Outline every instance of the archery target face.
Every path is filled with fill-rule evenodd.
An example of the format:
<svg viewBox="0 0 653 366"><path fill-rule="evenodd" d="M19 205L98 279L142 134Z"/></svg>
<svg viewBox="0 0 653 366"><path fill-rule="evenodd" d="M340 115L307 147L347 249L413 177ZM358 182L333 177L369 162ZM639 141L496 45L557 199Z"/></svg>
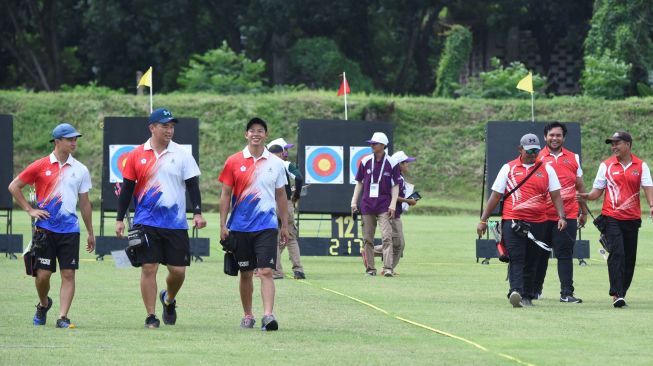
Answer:
<svg viewBox="0 0 653 366"><path fill-rule="evenodd" d="M122 171L125 165L125 162L128 155L137 145L109 145L109 159L110 183L121 183L123 179Z"/></svg>
<svg viewBox="0 0 653 366"><path fill-rule="evenodd" d="M306 183L311 184L341 184L344 182L343 165L343 154L344 148L341 146L305 146L305 153L306 159L305 163L306 175Z"/></svg>
<svg viewBox="0 0 653 366"><path fill-rule="evenodd" d="M356 183L355 179L361 162L364 157L373 153L373 152L370 146L362 146L364 147L356 146L351 146L350 149L349 161L350 171L350 177L349 181L351 185Z"/></svg>

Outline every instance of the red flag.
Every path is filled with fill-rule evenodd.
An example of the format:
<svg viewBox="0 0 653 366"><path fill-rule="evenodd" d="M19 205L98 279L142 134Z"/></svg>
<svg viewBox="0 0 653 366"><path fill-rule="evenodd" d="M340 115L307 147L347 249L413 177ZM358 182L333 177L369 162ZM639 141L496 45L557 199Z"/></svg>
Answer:
<svg viewBox="0 0 653 366"><path fill-rule="evenodd" d="M350 93L350 89L348 83L346 79L347 78L343 76L343 81L341 85L337 94L337 96L341 96L345 94L345 93L349 94Z"/></svg>

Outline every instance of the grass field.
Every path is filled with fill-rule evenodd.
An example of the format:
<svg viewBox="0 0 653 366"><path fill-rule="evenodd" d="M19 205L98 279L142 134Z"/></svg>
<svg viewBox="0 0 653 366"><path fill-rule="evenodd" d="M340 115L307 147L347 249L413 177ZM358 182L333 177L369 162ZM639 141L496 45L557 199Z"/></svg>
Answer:
<svg viewBox="0 0 653 366"><path fill-rule="evenodd" d="M506 266L493 259L490 265L477 264L474 247L476 218L472 216L404 216L407 244L405 256L397 269L401 275L394 278L364 277L360 257L303 257L307 281L297 281L289 278L275 281L277 290L275 312L280 323L280 332L239 329L241 313L236 279L222 274L222 254L215 239L217 215L208 214L209 227L202 234L212 238L212 255L202 263L193 263L178 299L178 321L176 326L163 326L157 330L142 329L145 316L138 287L139 273L138 269L116 269L110 258L97 263L92 255L85 254L77 278L77 294L69 316L79 328L68 330L55 329L54 320L58 313L59 275L53 276L51 296L55 301L46 326L36 328L31 325L36 295L32 279L24 275L23 262L0 258L0 350L0 365L64 364L69 365L108 364L240 364L257 363L281 365L470 365L560 365L595 364L650 365L653 358L653 292L650 279L653 274L653 224L647 219L640 232L638 264L626 309L613 309L608 294L607 267L598 253L595 233L592 228L583 236L591 240L591 258L586 267L574 266L576 294L584 300L584 304L563 304L558 302L558 280L554 261L549 268L543 299L532 308L512 309L506 298ZM16 212L14 232L26 233L29 223L25 214ZM254 306L259 326L262 306L257 282ZM163 270L158 278L160 287L165 283ZM286 256L283 265L290 267Z"/></svg>

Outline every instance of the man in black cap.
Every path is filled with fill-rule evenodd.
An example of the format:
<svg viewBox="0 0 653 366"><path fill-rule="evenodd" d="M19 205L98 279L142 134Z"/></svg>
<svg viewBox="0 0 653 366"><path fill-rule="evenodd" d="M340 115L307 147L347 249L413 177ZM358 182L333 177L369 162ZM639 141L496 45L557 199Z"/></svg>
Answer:
<svg viewBox="0 0 653 366"><path fill-rule="evenodd" d="M190 248L186 215L186 191L188 191L192 206L194 227L200 229L206 226L206 222L202 215L199 182L200 170L191 153L171 139L178 121L166 108L159 108L150 114L148 126L152 137L130 152L123 168L123 185L119 198L116 226L116 235L122 238L124 231L123 219L133 196L135 203L134 226L140 225L146 235L146 243L136 249L138 260L142 264L141 279L141 292L147 315L145 322L145 328L158 328L160 323L155 314L157 291L156 275L160 264L166 265L168 270L167 285L158 295L163 307L163 320L166 325L174 325L176 321L176 296L185 279L186 267L190 265Z"/></svg>
<svg viewBox="0 0 653 366"><path fill-rule="evenodd" d="M589 193L577 193L578 200L595 200L599 198L606 192L601 213L605 221L605 227L603 231L606 237L609 254L608 261L608 267L610 286L609 293L612 297L613 307L620 308L626 306L625 297L633 278L636 259L638 232L641 225L640 186L644 190L649 207L649 215L653 215L653 183L648 165L632 153L632 138L630 134L624 131L617 131L609 138L605 140L606 144L610 144L613 155L600 164L592 189Z"/></svg>
<svg viewBox="0 0 653 366"><path fill-rule="evenodd" d="M515 307L531 306L534 295L534 274L536 261L542 251L549 248L541 241L545 234L547 217L542 209L550 195L558 215L557 229L563 231L567 225L563 204L560 194L560 184L554 169L549 165L536 161L540 148L539 140L535 134L526 134L520 139L519 156L514 160L504 164L499 172L493 185L491 194L477 226L477 235L482 236L487 229L487 221L503 196L504 202L502 209L502 235L510 259L509 272L509 301Z"/></svg>
<svg viewBox="0 0 653 366"><path fill-rule="evenodd" d="M72 157L77 148L77 138L83 136L69 123L61 123L53 130L50 142L54 142L54 150L51 154L32 163L10 183L9 190L18 204L35 220L35 234L46 239L35 249L37 264L35 283L40 302L36 306L36 311L32 323L37 326L46 324L47 313L53 302L48 295L50 288L50 278L55 269L58 260L61 273L60 306L60 316L56 323L56 328L75 328L67 316L75 293L75 272L79 267L80 230L76 210L78 199L81 214L88 233L86 250L90 253L94 250L95 244L92 223L92 209L88 194L91 187L91 179L87 167ZM25 198L21 189L26 185L33 185L36 192L37 207L32 207Z"/></svg>

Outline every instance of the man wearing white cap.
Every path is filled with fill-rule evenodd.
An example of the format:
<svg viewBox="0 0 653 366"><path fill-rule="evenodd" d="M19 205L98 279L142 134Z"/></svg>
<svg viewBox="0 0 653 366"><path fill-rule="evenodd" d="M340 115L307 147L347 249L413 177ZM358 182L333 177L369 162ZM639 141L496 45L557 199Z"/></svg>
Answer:
<svg viewBox="0 0 653 366"><path fill-rule="evenodd" d="M281 258L281 254L286 247L288 250L289 258L293 266L293 277L296 279L305 279L304 269L301 263L300 254L300 250L297 238L297 229L294 216L295 210L295 206L299 200L302 187L304 180L298 168L288 160L288 149L292 148L294 144L287 143L282 137L274 140L267 145L268 150L282 159L286 170L286 176L288 183L285 187L288 203L288 209L287 220L289 237L285 244L280 239L277 249L277 256L276 269L273 273L273 279L282 279L284 276ZM295 183L294 193L291 188L290 181L291 177Z"/></svg>
<svg viewBox="0 0 653 366"><path fill-rule="evenodd" d="M395 213L395 219L391 221L393 230L393 274L397 275L395 270L402 256L405 247L405 243L403 231L403 225L401 219L402 212L407 211L409 206L414 206L418 202L412 198L408 198L414 191L414 186L406 181L405 180L404 176L408 171L409 167L409 163L415 161L415 157L407 156L404 151L399 151L392 155L392 157L396 164L399 164L401 174L398 182L399 188L399 193Z"/></svg>
<svg viewBox="0 0 653 366"><path fill-rule="evenodd" d="M399 165L384 151L389 142L387 136L381 132L375 132L371 139L367 141L371 145L373 153L363 158L359 166L355 180L357 181L351 202L352 215L361 212L362 216L364 243L363 257L367 275L376 276L376 270L374 262L374 239L377 222L380 227L382 236L383 256L384 260L382 274L386 277L394 277L393 267L394 251L392 243L392 225L390 221L394 220L399 188L398 184L400 177ZM359 210L358 201L362 191L361 205Z"/></svg>
<svg viewBox="0 0 653 366"><path fill-rule="evenodd" d="M75 328L67 316L75 293L75 272L79 267L80 227L76 212L77 201L88 233L86 249L89 253L94 250L95 244L92 223L92 209L88 194L91 187L91 179L87 167L72 157L77 148L77 138L83 136L69 123L62 123L54 128L50 142L54 142L54 150L51 154L32 163L10 183L9 190L19 206L35 219L33 244L42 243L34 248L37 262L35 277L35 283L39 299L33 321L34 326L45 325L48 311L54 302L48 295L50 288L50 277L56 270L57 260L61 274L60 305L60 316L56 322L56 328ZM21 189L26 185L33 185L36 192L37 207L32 207L25 198Z"/></svg>
<svg viewBox="0 0 653 366"><path fill-rule="evenodd" d="M502 235L510 260L508 276L510 286L508 298L513 307L531 306L534 295L534 280L536 261L543 250L549 249L546 243L541 242L546 230L547 215L544 209L549 195L558 214L557 229L563 231L567 225L563 203L560 193L560 184L554 168L536 160L541 149L538 137L533 134L525 134L520 140L519 150L520 154L517 158L503 165L492 186L492 191L477 227L477 235L481 236L487 231L487 220L502 199L504 204L500 207L502 219Z"/></svg>

